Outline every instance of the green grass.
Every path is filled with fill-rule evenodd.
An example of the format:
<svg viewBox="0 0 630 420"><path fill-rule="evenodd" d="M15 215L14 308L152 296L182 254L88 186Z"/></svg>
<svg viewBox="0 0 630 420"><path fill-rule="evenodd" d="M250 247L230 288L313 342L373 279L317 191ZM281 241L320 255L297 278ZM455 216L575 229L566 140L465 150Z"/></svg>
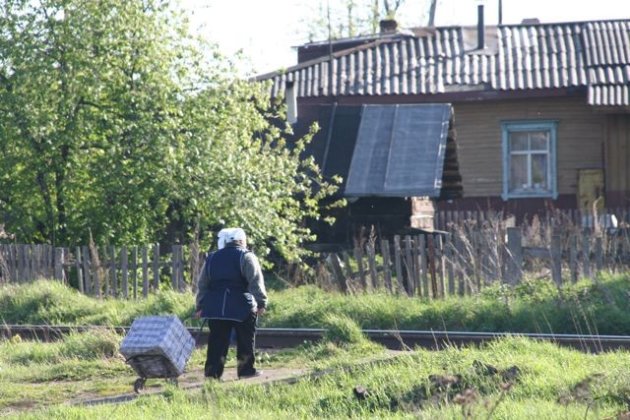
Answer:
<svg viewBox="0 0 630 420"><path fill-rule="evenodd" d="M188 393L172 388L160 397L145 397L126 405L88 408L71 407L61 404L79 398L95 397L129 392L136 375L116 352L122 338L110 330L71 334L54 343L24 342L18 337L0 342L0 416L14 409L25 418L207 418L428 418L487 418L490 413L495 418L607 418L630 408L630 353L624 352L591 355L513 337L480 348L449 349L440 352L418 351L388 362L361 364L366 360L383 359L389 354L381 347L366 340L360 328L620 334L630 335L630 274L599 277L597 282L583 281L557 290L548 280L528 281L516 287L488 287L478 296L449 298L433 302L380 292L347 296L309 286L270 291L270 307L261 324L268 327L325 327L325 340L276 353L259 353L258 364L261 368L298 367L316 371L337 369L334 373L301 381L295 385L250 386L239 384L230 387L209 383L202 392ZM176 314L183 320L192 313L194 297L189 293L164 292L136 301L90 298L51 280L29 284L0 287L0 321L10 324L97 325L111 326L128 325L141 314ZM498 376L483 375L483 363L504 370L516 365L522 374L505 392L505 381ZM428 375L460 375L459 387L436 393ZM205 348L195 350L188 367L198 372L203 364ZM360 385L368 390L367 399L360 401L353 396L353 388ZM228 354L228 367L234 367L234 350ZM471 390L464 399L464 387ZM147 385L158 386L158 379Z"/></svg>
<svg viewBox="0 0 630 420"><path fill-rule="evenodd" d="M621 352L593 355L521 338L510 338L494 342L480 348L451 348L437 352L419 350L385 361L369 364L352 364L371 353L364 349L349 351L353 344L346 344L346 367L319 377L306 378L293 385L279 384L267 386L240 384L230 386L209 381L200 393L170 388L162 395L142 397L128 404L91 407L56 406L37 411L20 413L21 418L65 418L73 419L110 418L114 419L143 418L241 418L245 419L314 418L444 418L462 419L464 413L479 418L526 419L534 418L589 419L612 417L629 409L626 404L630 403L630 352ZM460 376L459 382L443 389L436 386L429 375ZM361 400L355 397L353 390L357 385L367 390L366 398ZM515 366L520 373L514 378L503 378L502 373ZM497 375L490 372L490 366L498 370ZM337 346L328 341L327 346Z"/></svg>
<svg viewBox="0 0 630 420"><path fill-rule="evenodd" d="M323 327L328 325L330 315L353 320L363 328L530 332L557 333L630 334L630 274L601 276L595 284L587 279L558 291L549 280L528 281L514 288L494 286L486 288L480 295L464 297L451 297L433 302L415 297L400 296L379 292L349 296L325 291L312 286L305 286L270 292L269 312L260 320L263 327ZM56 282L41 281L27 285L0 287L0 321L10 324L129 325L138 316L148 314L176 314L183 320L192 313L194 297L190 294L167 291L136 301L108 299L99 300L85 296Z"/></svg>
<svg viewBox="0 0 630 420"><path fill-rule="evenodd" d="M23 341L18 336L0 342L0 416L14 410L59 404L78 399L94 398L130 392L137 376L118 353L121 337L110 331L97 331L82 333L73 333L56 342L50 343ZM365 339L357 325L348 326L352 321L343 320L346 327L359 332L359 336L336 335L334 341L323 341L319 343L306 343L297 348L274 352L261 351L257 353L257 366L263 369L282 367L311 369L315 371L341 365L349 360L360 360L366 357L384 357L388 354L385 349ZM194 374L187 380L202 380L202 369L205 359L205 347L194 350L186 369ZM226 366L233 369L236 364L235 348L230 348ZM159 378L147 381L147 387L160 386L165 382Z"/></svg>

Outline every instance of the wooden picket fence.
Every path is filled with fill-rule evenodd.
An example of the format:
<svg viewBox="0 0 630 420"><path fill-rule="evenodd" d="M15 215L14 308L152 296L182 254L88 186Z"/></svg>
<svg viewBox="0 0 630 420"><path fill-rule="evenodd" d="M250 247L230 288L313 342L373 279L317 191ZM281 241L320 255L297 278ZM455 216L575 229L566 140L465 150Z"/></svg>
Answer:
<svg viewBox="0 0 630 420"><path fill-rule="evenodd" d="M372 233L369 238L357 238L355 247L341 252L323 253L315 267L315 275L305 281L313 281L323 287L347 293L379 291L436 299L451 295L466 295L476 293L489 285L497 284L518 285L526 277L550 278L557 286L583 278L597 279L599 271L613 272L630 271L630 227L627 219L628 211L617 213L621 223L615 228L600 224L584 226L585 214L568 215L558 212L515 227L513 219L497 214L465 214L458 221L452 215L444 233L400 235L389 238L378 238ZM0 283L25 283L39 278L54 279L77 288L81 293L101 297L137 298L166 287L179 291L195 289L195 280L205 258L196 245L174 245L165 253L159 245L122 247L83 246L72 248L54 248L49 245L30 245L0 244Z"/></svg>
<svg viewBox="0 0 630 420"><path fill-rule="evenodd" d="M391 240L374 238L353 249L329 254L317 268L317 283L324 288L334 288L346 293L377 290L435 299L451 295L465 295L479 292L486 286L496 283L514 285L521 283L526 272L536 277L551 278L557 286L583 278L596 279L596 274L603 271L614 272L630 271L630 236L627 231L618 230L613 234L573 229L567 230L555 229L550 233L547 244L530 244L531 238L524 237L522 228L508 227L499 228L478 224L451 229L447 234L431 234L396 236Z"/></svg>
<svg viewBox="0 0 630 420"><path fill-rule="evenodd" d="M55 279L64 283L71 284L83 293L99 297L107 296L128 298L147 297L149 293L159 290L165 278L170 279L170 288L180 291L195 288L195 280L204 260L204 254L198 253L193 245L189 249L192 257L185 258L185 247L181 245L173 245L168 253L161 254L160 245L110 247L81 246L73 248L53 247L49 245L30 245L10 244L0 246L0 283L23 283L42 278L47 279Z"/></svg>

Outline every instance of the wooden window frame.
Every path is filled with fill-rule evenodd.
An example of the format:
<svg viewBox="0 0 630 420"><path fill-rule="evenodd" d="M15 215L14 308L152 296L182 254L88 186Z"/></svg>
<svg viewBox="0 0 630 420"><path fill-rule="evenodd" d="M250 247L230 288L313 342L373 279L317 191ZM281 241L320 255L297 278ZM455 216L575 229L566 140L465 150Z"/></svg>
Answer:
<svg viewBox="0 0 630 420"><path fill-rule="evenodd" d="M558 195L557 182L557 128L558 122L554 120L520 120L518 121L503 121L501 125L502 129L503 188L502 195L503 200L523 198L550 198L557 199ZM548 177L549 191L541 192L532 191L524 192L518 192L510 191L511 158L511 153L509 139L510 133L519 132L531 132L534 131L549 131L548 168Z"/></svg>

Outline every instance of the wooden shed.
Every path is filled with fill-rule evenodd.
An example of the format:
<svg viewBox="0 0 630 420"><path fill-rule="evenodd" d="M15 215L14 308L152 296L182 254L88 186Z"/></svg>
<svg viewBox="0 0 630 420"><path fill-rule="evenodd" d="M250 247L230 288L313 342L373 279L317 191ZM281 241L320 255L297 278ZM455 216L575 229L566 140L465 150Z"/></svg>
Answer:
<svg viewBox="0 0 630 420"><path fill-rule="evenodd" d="M321 243L350 243L355 236L373 226L379 235L388 235L409 227L433 229L433 215L436 200L461 198L462 188L456 148L453 112L450 104L411 104L343 106L334 105L320 108L318 121L322 127L306 151L315 158L325 176L330 177L337 175L343 178L339 194L348 200L348 207L336 213L337 223L332 227L318 226L317 230ZM308 127L296 127L298 136Z"/></svg>

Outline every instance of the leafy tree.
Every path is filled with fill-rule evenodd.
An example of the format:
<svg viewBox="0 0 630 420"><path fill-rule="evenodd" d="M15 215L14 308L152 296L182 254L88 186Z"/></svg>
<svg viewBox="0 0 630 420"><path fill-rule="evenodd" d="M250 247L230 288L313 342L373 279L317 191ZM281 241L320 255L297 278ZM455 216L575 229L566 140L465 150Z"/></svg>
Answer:
<svg viewBox="0 0 630 420"><path fill-rule="evenodd" d="M300 159L299 152L309 138L302 139L291 151L284 146L284 129L269 122L277 116L262 86L237 80L228 61L189 35L185 19L168 0L6 0L0 7L0 210L8 231L17 234L17 241L37 241L70 245L84 243L91 232L97 243L125 244L158 241L186 241L197 224L204 231L237 224L244 227L263 256L273 247L285 259L296 260L305 252L301 244L314 238L304 224L307 218L318 218L318 203L336 189L323 181L313 161Z"/></svg>
<svg viewBox="0 0 630 420"><path fill-rule="evenodd" d="M364 35L375 34L379 32L379 22L383 19L395 19L400 20L406 25L418 25L424 20L430 0L348 0L338 1L320 0L315 2L308 2L311 11L305 21L306 35L310 41L320 41L328 38L330 28L330 35L332 39L336 39ZM405 15L405 6L409 6Z"/></svg>

